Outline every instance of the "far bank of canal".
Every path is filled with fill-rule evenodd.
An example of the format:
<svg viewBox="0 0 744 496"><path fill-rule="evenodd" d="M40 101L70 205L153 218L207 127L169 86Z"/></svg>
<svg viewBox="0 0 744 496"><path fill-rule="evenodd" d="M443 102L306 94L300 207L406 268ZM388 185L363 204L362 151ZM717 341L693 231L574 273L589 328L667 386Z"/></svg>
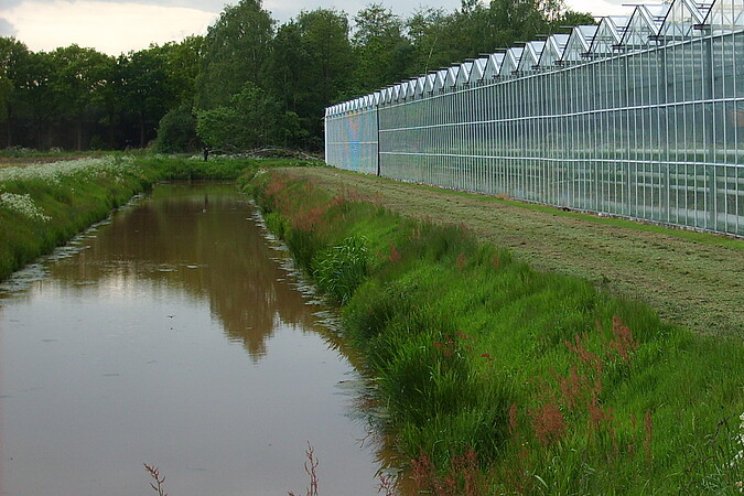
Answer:
<svg viewBox="0 0 744 496"><path fill-rule="evenodd" d="M112 219L78 239L76 250L41 263L43 274L18 288L18 275L0 290L0 496L51 494L66 496L86 494L129 495L146 492L148 482L142 463L156 464L167 477L166 486L171 495L208 494L230 495L303 493L308 481L302 465L308 440L319 458L322 495L377 494L375 475L378 468L373 447L359 447L367 426L354 409L356 373L348 361L329 345L314 308L294 287L255 222L247 198L234 192L234 186L158 186L152 195L115 214Z"/></svg>

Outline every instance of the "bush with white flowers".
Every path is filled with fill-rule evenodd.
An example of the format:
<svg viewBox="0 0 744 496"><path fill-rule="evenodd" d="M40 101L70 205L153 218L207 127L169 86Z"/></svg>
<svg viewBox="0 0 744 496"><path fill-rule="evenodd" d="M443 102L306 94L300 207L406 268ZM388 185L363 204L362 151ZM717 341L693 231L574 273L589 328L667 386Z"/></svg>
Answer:
<svg viewBox="0 0 744 496"><path fill-rule="evenodd" d="M41 220L45 222L51 220L50 216L45 215L42 210L38 208L29 194L17 194L5 192L0 195L0 208L5 208L13 211L30 218Z"/></svg>
<svg viewBox="0 0 744 496"><path fill-rule="evenodd" d="M20 167L0 168L0 182L41 179L50 182L57 183L64 177L75 175L83 175L89 177L94 177L110 173L117 174L132 166L133 157L110 157L86 158L74 160L32 165Z"/></svg>

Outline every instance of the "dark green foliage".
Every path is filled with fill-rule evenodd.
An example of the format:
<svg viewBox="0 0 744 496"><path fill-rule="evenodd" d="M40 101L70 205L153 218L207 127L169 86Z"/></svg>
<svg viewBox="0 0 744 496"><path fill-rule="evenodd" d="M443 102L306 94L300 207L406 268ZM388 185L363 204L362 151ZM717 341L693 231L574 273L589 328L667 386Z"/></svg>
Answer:
<svg viewBox="0 0 744 496"><path fill-rule="evenodd" d="M225 7L218 20L210 27L203 46L202 67L196 79L195 107L199 110L209 110L228 105L232 97L241 92L248 82L259 87L264 80L264 67L267 62L273 33L272 20L269 13L263 9L261 0L241 0L238 4Z"/></svg>
<svg viewBox="0 0 744 496"><path fill-rule="evenodd" d="M283 113L280 103L252 83L247 82L239 93L233 96L226 105L198 112L196 128L199 136L210 148L225 151L237 151L248 150L270 145L287 145L287 137L297 132L296 116Z"/></svg>
<svg viewBox="0 0 744 496"><path fill-rule="evenodd" d="M323 143L323 109L330 105L474 56L552 32L565 31L567 25L593 22L590 16L569 11L559 14L560 1L491 0L487 3L465 0L457 11L421 10L405 20L380 4L370 4L353 15L355 30L350 29L349 15L341 11L320 8L298 13L295 18L277 27L260 0L244 0L226 7L204 37L198 36L113 57L73 45L48 52L31 53L25 45L11 38L0 38L0 146L77 149L116 149L147 146L155 137L159 122L168 113L167 123L179 137L171 147L169 137L157 142L162 151L183 150L189 122L181 106L213 114L202 114L213 126L225 126L225 130L204 132L212 141L239 148L242 139L251 147L273 145L321 150ZM260 125L253 128L235 124L243 117L239 109L246 98L257 105Z"/></svg>
<svg viewBox="0 0 744 496"><path fill-rule="evenodd" d="M160 121L156 143L155 145L156 151L163 153L177 153L193 151L199 149L199 139L196 134L196 119L189 105L181 105L167 113Z"/></svg>

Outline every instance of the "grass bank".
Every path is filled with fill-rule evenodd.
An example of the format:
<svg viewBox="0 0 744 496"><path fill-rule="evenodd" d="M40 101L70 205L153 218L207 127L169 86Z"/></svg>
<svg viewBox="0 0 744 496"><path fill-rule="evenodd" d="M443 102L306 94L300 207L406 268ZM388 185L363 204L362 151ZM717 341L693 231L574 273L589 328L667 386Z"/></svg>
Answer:
<svg viewBox="0 0 744 496"><path fill-rule="evenodd" d="M506 248L518 259L541 271L566 274L589 280L613 293L644 301L659 312L663 319L690 328L699 333L744 338L744 242L739 239L655 226L619 219L589 215L483 195L462 193L322 167L289 170L285 172L298 179L311 180L316 187L335 195L346 191L380 204L405 216L457 225L465 223L479 239Z"/></svg>
<svg viewBox="0 0 744 496"><path fill-rule="evenodd" d="M147 155L116 155L76 157L67 155L49 156L27 152L13 157L13 161L0 168L0 272L0 280L7 278L12 272L67 241L77 233L109 215L112 210L125 203L134 195L149 189L155 182L165 180L236 180L246 169L305 164L297 161L279 160L239 160L224 158L204 162L183 157L179 158ZM43 158L53 158L54 162L43 162ZM0 157L8 156L9 151Z"/></svg>
<svg viewBox="0 0 744 496"><path fill-rule="evenodd" d="M321 289L341 305L346 336L367 358L368 373L377 385L379 400L387 412L385 424L408 471L406 481L412 493L451 494L740 494L744 473L744 390L744 348L739 338L708 338L660 320L655 312L643 304L612 296L585 279L535 270L513 258L507 250L480 241L464 226L442 226L401 216L356 195L353 189L337 196L284 170L258 173L251 183L269 228L285 240L301 267L313 276Z"/></svg>

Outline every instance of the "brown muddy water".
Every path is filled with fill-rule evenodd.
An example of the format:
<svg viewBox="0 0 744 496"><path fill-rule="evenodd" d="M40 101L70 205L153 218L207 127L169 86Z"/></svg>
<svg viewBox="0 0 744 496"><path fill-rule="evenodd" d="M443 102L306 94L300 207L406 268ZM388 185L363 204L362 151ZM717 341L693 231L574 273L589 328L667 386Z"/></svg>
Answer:
<svg viewBox="0 0 744 496"><path fill-rule="evenodd" d="M131 204L48 259L19 272L0 289L0 496L124 496L153 494L143 463L155 464L166 477L165 486L171 496L286 495L289 490L304 495L308 480L303 468L308 440L315 448L321 496L377 495L375 445L361 442L367 435L367 422L355 407L360 397L360 378L336 346L323 320L329 315L300 290L283 254L272 248L255 220L253 207L230 186L162 185L151 196Z"/></svg>

